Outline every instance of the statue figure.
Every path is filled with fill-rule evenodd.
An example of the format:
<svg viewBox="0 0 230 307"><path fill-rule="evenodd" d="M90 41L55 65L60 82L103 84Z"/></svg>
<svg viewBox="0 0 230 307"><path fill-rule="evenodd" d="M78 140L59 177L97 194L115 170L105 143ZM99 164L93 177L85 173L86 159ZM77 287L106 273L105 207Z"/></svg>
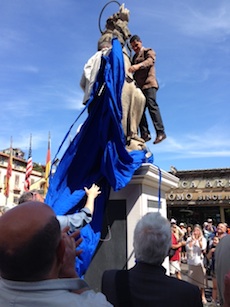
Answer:
<svg viewBox="0 0 230 307"><path fill-rule="evenodd" d="M127 141L127 150L142 150L145 146L145 141L138 136L138 129L141 118L144 110L145 102L145 97L141 90L137 88L133 79L133 75L127 71L131 65L130 57L130 53L127 48L126 45L127 40L131 37L131 34L128 27L129 17L129 10L122 4L118 12L114 14L107 19L105 29L102 34L98 42L98 46L100 46L111 41L113 37L117 37L121 44L123 48L124 59L126 79L123 86L122 95L122 108L123 112L122 125Z"/></svg>

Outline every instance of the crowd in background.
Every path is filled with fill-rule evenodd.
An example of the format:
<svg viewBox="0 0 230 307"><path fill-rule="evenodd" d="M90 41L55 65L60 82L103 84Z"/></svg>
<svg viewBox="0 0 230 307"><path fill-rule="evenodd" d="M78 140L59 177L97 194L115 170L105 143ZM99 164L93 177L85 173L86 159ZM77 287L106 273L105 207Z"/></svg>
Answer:
<svg viewBox="0 0 230 307"><path fill-rule="evenodd" d="M181 263L186 263L188 266L188 273L187 280L200 288L203 304L208 304L205 295L205 289L208 285L208 279L212 279L212 306L218 306L219 302L218 296L215 266L215 248L223 237L230 233L230 229L226 223L219 223L216 227L213 223L213 220L210 218L201 225L197 224L193 225L189 224L187 226L184 222L180 222L178 226L176 221L173 217L171 220L172 242L172 247L173 252L169 255L170 259L170 274L175 276L179 279L181 279Z"/></svg>

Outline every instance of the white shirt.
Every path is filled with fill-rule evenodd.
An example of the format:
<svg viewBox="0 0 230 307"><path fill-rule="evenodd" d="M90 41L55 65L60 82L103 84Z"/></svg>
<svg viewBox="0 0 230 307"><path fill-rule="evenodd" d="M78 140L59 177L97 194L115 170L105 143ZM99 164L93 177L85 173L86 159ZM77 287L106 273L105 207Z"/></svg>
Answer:
<svg viewBox="0 0 230 307"><path fill-rule="evenodd" d="M78 212L73 214L67 215L57 215L57 218L60 224L61 229L65 228L66 226L70 227L70 231L73 232L76 230L81 228L92 221L92 216L89 209L87 208L83 208Z"/></svg>
<svg viewBox="0 0 230 307"><path fill-rule="evenodd" d="M80 83L81 88L83 89L85 93L84 96L83 100L83 104L86 104L89 98L93 88L99 69L100 69L101 61L102 56L108 55L111 50L111 48L106 47L99 51L94 54L88 61L85 65L84 68Z"/></svg>
<svg viewBox="0 0 230 307"><path fill-rule="evenodd" d="M92 290L88 290L78 294L71 292L71 290L78 290L89 286L86 282L78 278L64 279L53 279L36 282L27 282L13 281L2 279L0 281L0 307L12 307L10 306L18 307L66 307L111 307L112 305L107 301L105 296L101 293L97 293Z"/></svg>
<svg viewBox="0 0 230 307"><path fill-rule="evenodd" d="M202 246L201 248L198 240L195 240L191 247L189 243L193 240L192 237L189 237L186 242L187 259L187 263L190 265L196 265L203 264L203 257L204 259L203 252L207 246L207 242L205 238L206 237L202 237Z"/></svg>

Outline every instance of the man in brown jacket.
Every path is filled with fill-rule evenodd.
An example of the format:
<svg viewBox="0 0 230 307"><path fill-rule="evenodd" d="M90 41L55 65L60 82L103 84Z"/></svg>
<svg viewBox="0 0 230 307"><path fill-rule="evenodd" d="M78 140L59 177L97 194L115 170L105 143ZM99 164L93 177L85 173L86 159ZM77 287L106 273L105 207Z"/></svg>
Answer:
<svg viewBox="0 0 230 307"><path fill-rule="evenodd" d="M131 46L135 53L132 61L132 65L129 69L130 72L134 73L134 78L138 86L144 94L146 98L146 104L145 109L146 109L147 106L156 132L156 138L153 143L156 144L164 140L166 136L160 112L158 105L156 101L156 92L158 89L158 83L156 77L155 69L154 64L155 66L156 55L153 49L149 48L144 48L142 45L142 41L138 35L131 36L130 42ZM150 141L151 137L148 127L148 124L146 119L145 110L144 110L142 118L139 126L140 130L141 136L145 141Z"/></svg>

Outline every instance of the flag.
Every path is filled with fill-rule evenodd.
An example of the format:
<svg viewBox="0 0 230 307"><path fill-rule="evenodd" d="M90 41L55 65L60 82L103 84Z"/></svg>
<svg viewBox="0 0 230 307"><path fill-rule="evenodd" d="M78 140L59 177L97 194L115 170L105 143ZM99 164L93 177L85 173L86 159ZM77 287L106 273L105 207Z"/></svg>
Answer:
<svg viewBox="0 0 230 307"><path fill-rule="evenodd" d="M45 177L44 196L45 195L46 195L49 185L49 179L51 164L51 160L50 143L50 134L49 132L48 143L48 149L46 159Z"/></svg>
<svg viewBox="0 0 230 307"><path fill-rule="evenodd" d="M9 197L10 185L10 178L12 174L12 142L11 140L10 152L9 156L7 169L5 179L5 181L4 194L7 199Z"/></svg>
<svg viewBox="0 0 230 307"><path fill-rule="evenodd" d="M28 155L28 157L26 171L25 176L24 189L25 191L29 191L31 182L30 177L30 176L32 172L33 167L32 158L32 148L31 143L32 145L32 136L30 136L30 145Z"/></svg>

